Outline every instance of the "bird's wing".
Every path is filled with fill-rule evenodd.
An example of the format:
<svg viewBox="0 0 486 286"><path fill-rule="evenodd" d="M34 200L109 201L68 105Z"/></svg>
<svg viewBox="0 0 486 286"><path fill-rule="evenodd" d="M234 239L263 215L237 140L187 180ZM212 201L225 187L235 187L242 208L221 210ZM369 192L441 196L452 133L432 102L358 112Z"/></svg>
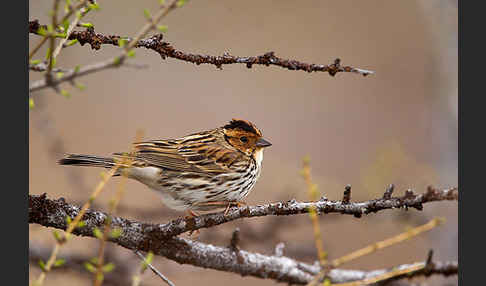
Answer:
<svg viewBox="0 0 486 286"><path fill-rule="evenodd" d="M241 152L232 149L222 144L218 144L216 139L208 135L191 135L180 139L172 140L155 140L135 143L133 157L138 162L167 169L178 172L215 173L215 174L229 172L232 164L241 159Z"/></svg>

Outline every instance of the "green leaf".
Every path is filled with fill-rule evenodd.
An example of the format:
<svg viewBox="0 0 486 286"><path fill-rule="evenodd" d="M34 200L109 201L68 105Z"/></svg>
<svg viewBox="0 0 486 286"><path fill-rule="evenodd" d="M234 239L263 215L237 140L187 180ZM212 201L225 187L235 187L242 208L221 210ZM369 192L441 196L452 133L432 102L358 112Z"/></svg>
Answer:
<svg viewBox="0 0 486 286"><path fill-rule="evenodd" d="M54 262L54 267L59 267L65 264L66 260L65 262L65 259L60 258L58 259Z"/></svg>
<svg viewBox="0 0 486 286"><path fill-rule="evenodd" d="M39 265L42 270L42 271L46 271L46 267L45 262L40 259L38 262Z"/></svg>
<svg viewBox="0 0 486 286"><path fill-rule="evenodd" d="M98 265L98 257L94 257L89 260L92 264L97 265Z"/></svg>
<svg viewBox="0 0 486 286"><path fill-rule="evenodd" d="M120 228L118 227L116 228L115 228L111 231L110 236L112 238L116 238L120 237L120 236L123 232L124 231Z"/></svg>
<svg viewBox="0 0 486 286"><path fill-rule="evenodd" d="M121 63L121 59L119 57L115 57L114 59L114 63L115 65L119 65Z"/></svg>
<svg viewBox="0 0 486 286"><path fill-rule="evenodd" d="M57 230L54 230L53 233L53 235L56 240L56 241L60 242L63 241L63 237L61 235Z"/></svg>
<svg viewBox="0 0 486 286"><path fill-rule="evenodd" d="M29 108L31 109L35 107L34 101L33 98L29 98Z"/></svg>
<svg viewBox="0 0 486 286"><path fill-rule="evenodd" d="M157 28L160 32L165 33L168 31L168 26L166 25L161 25L157 26Z"/></svg>
<svg viewBox="0 0 486 286"><path fill-rule="evenodd" d="M154 255L155 254L151 251L150 250L145 258L145 259L142 263L142 271L145 271L147 269L148 265L148 264L152 264L153 259Z"/></svg>
<svg viewBox="0 0 486 286"><path fill-rule="evenodd" d="M78 65L76 65L74 69L74 73L78 73L80 70L80 66Z"/></svg>
<svg viewBox="0 0 486 286"><path fill-rule="evenodd" d="M79 83L75 83L75 87L79 89L81 91L85 90L86 86L83 84Z"/></svg>
<svg viewBox="0 0 486 286"><path fill-rule="evenodd" d="M67 46L71 46L77 43L78 41L78 39L74 39L70 41L65 45Z"/></svg>
<svg viewBox="0 0 486 286"><path fill-rule="evenodd" d="M90 3L88 6L89 9L92 10L99 10L100 8L98 3Z"/></svg>
<svg viewBox="0 0 486 286"><path fill-rule="evenodd" d="M60 92L62 93L60 94L67 98L70 98L71 96L71 94L66 90L62 89Z"/></svg>
<svg viewBox="0 0 486 286"><path fill-rule="evenodd" d="M62 72L57 72L56 76L57 76L58 79L63 78L61 77L65 74Z"/></svg>
<svg viewBox="0 0 486 286"><path fill-rule="evenodd" d="M68 20L67 19L65 20L64 21L62 24L63 29L64 27L64 31L67 31L69 27L70 24Z"/></svg>
<svg viewBox="0 0 486 286"><path fill-rule="evenodd" d="M159 4L162 5L166 4L165 3L165 0L159 0Z"/></svg>
<svg viewBox="0 0 486 286"><path fill-rule="evenodd" d="M41 61L40 59L35 59L37 60L31 60L30 63L32 65L36 65L42 62Z"/></svg>
<svg viewBox="0 0 486 286"><path fill-rule="evenodd" d="M95 273L96 271L96 269L94 265L88 262L86 262L82 265L84 265L85 269L92 273Z"/></svg>
<svg viewBox="0 0 486 286"><path fill-rule="evenodd" d="M121 38L118 40L118 45L123 48L126 44L128 42L127 39Z"/></svg>
<svg viewBox="0 0 486 286"><path fill-rule="evenodd" d="M86 226L86 221L79 221L77 225L77 228L81 228L85 226Z"/></svg>
<svg viewBox="0 0 486 286"><path fill-rule="evenodd" d="M71 225L72 219L70 216L66 216L65 221L66 219L66 223L69 225L70 223Z"/></svg>
<svg viewBox="0 0 486 286"><path fill-rule="evenodd" d="M80 23L80 26L87 28L91 28L95 26L91 23L87 22L88 23Z"/></svg>
<svg viewBox="0 0 486 286"><path fill-rule="evenodd" d="M48 35L47 34L47 32L44 27L41 27L37 30L37 34L44 36Z"/></svg>
<svg viewBox="0 0 486 286"><path fill-rule="evenodd" d="M47 47L46 52L46 54L45 59L48 60L51 54L50 51L50 47Z"/></svg>
<svg viewBox="0 0 486 286"><path fill-rule="evenodd" d="M103 234L100 230L99 228L95 227L93 230L93 232L94 236L98 238L99 239L103 239Z"/></svg>
<svg viewBox="0 0 486 286"><path fill-rule="evenodd" d="M176 7L180 8L186 4L187 2L187 0L178 0L176 4Z"/></svg>
<svg viewBox="0 0 486 286"><path fill-rule="evenodd" d="M104 274L101 272L100 272L96 274L96 280L102 282L104 278Z"/></svg>
<svg viewBox="0 0 486 286"><path fill-rule="evenodd" d="M151 20L151 16L149 10L148 9L144 9L144 13L145 17L149 20Z"/></svg>
<svg viewBox="0 0 486 286"><path fill-rule="evenodd" d="M135 56L135 51L133 50L131 50L127 52L127 57L131 57L130 58Z"/></svg>
<svg viewBox="0 0 486 286"><path fill-rule="evenodd" d="M106 273L110 272L114 270L115 266L114 264L110 262L110 263L107 264L102 267L102 271L105 273Z"/></svg>
<svg viewBox="0 0 486 286"><path fill-rule="evenodd" d="M331 280L329 278L325 278L327 279L324 279L323 286L331 286Z"/></svg>

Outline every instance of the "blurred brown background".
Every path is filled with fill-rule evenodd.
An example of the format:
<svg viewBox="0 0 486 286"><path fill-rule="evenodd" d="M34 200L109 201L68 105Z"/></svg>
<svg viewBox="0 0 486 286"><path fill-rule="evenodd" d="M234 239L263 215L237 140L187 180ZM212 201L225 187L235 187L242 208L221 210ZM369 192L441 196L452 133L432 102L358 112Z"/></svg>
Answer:
<svg viewBox="0 0 486 286"><path fill-rule="evenodd" d="M29 181L31 194L47 193L50 198L64 197L68 202L82 204L100 179L100 170L60 166L55 162L65 152L105 155L119 151L127 151L138 129L143 129L145 139L177 137L223 125L233 117L247 119L255 123L273 144L265 153L262 176L246 201L250 204L292 199L304 200L308 198L304 182L299 174L303 156L310 155L313 178L322 193L332 200L341 199L345 184L353 185L353 200L366 200L380 196L388 184L395 183L395 193L401 194L409 187L421 193L430 184L440 187L457 186L457 20L457 1L190 1L185 7L174 11L161 22L170 26L165 38L177 49L193 53L220 55L226 52L240 56L253 56L274 50L277 56L318 64L330 64L338 56L343 64L376 71L375 75L365 77L343 72L333 78L324 73L308 73L261 66L248 69L243 65L223 66L223 71L208 65L198 66L172 59L162 60L157 53L139 48L132 62L148 64L149 68L141 70L125 67L94 74L78 79L88 87L82 92L66 84L62 86L73 95L68 100L48 88L34 95L36 107L30 111L29 126ZM380 212L360 219L334 214L320 216L324 245L331 259L426 222L437 215L447 217L446 224L414 239L347 264L343 268L372 270L425 259L428 249L434 249L436 260L457 260L457 202L428 203L422 212L397 210ZM311 224L308 216L270 217L236 221L200 233L199 241L227 246L233 229L240 226L243 249L271 254L276 244L281 241L286 244L285 255L311 263L316 259ZM112 1L99 1L102 10L88 14L85 20L93 23L98 33L133 36L144 23L143 8L155 11L158 1ZM214 285L234 284L272 285L276 282L178 264L156 256L155 265L177 285ZM129 181L121 204L118 215L148 222L163 223L182 214L169 210L158 202L158 195L139 183ZM62 51L57 61L58 66L67 68L108 59L119 53L116 47L105 46L99 51L77 45ZM93 277L74 271L53 271L47 276L46 285L88 285ZM60 250L62 254L97 255L98 241L88 238L76 238ZM49 229L36 225L29 225L31 243L50 247L55 244ZM51 1L29 1L29 19L47 23ZM123 262L130 271L137 271L137 258L125 249L110 244L110 255ZM107 202L117 189L117 180L112 180L95 205L96 209L107 210ZM457 278L434 277L426 281L431 285L457 285ZM161 281L146 271L142 281L147 285L161 285ZM30 267L30 280L40 275L39 267ZM37 36L29 35L30 49L41 39ZM41 74L30 72L30 81L40 78ZM45 55L45 49L37 54L36 59Z"/></svg>

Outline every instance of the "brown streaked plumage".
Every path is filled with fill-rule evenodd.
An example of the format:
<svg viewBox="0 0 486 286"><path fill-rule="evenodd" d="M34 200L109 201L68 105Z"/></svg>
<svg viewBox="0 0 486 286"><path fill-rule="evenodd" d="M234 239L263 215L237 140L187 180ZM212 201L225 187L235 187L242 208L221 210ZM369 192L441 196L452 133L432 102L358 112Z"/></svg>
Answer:
<svg viewBox="0 0 486 286"><path fill-rule="evenodd" d="M58 162L63 165L92 166L110 168L114 166L116 159L129 157L132 161L131 165L120 166L120 170L125 170L128 177L136 180L148 186L161 194L163 203L172 209L181 210L209 210L228 206L231 203L241 202L250 192L260 175L264 148L272 145L262 137L262 133L254 124L245 120L233 119L227 125L207 131L191 134L181 138L174 139L154 140L134 143L134 151L130 154L115 153L112 157L105 157L69 154Z"/></svg>

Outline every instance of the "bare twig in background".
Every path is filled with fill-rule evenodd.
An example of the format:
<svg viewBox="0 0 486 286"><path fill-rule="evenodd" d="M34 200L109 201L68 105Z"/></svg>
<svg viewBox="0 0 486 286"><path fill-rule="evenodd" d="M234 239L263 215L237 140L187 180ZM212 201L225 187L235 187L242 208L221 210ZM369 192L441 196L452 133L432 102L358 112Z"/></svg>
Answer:
<svg viewBox="0 0 486 286"><path fill-rule="evenodd" d="M306 284L320 271L319 267L296 261L287 257L268 256L257 253L253 253L242 250L238 250L239 259L234 251L229 248L210 245L177 237L165 238L160 235L157 225L148 224L113 216L112 225L123 228L123 232L118 238L110 238L110 241L129 249L141 251L152 251L157 255L161 255L180 263L230 272L262 278L268 278L278 281L299 284ZM41 196L29 195L29 222L66 230L67 225L64 219L65 215L76 215L81 211L79 207L67 204L63 199L57 200L47 199L45 195ZM77 235L93 237L93 228L102 228L107 214L98 211L86 210L83 219L86 223L84 227L76 229L72 232ZM358 280L382 274L371 272L333 269L328 275L333 283L340 283ZM412 276L436 274L448 275L457 274L457 262L440 263L436 261L433 268L422 269L406 274Z"/></svg>
<svg viewBox="0 0 486 286"><path fill-rule="evenodd" d="M327 267L320 271L308 285L309 286L317 285L316 283L326 277L330 269L338 267L345 263L363 256L367 255L376 251L402 242L410 239L426 231L428 231L438 226L444 219L436 218L426 224L419 226L382 241L376 242L368 246L352 252L339 258L333 260ZM391 277L386 276L387 279L396 276L401 275L405 273L400 272L398 274L390 276ZM429 255L428 261L431 260L431 256ZM409 272L414 270L408 269Z"/></svg>
<svg viewBox="0 0 486 286"><path fill-rule="evenodd" d="M159 271L150 263L145 261L147 260L146 259L139 251L134 251L137 256L142 259L142 261L146 262L147 266L148 267L150 268L153 273L159 277L166 283L170 286L175 286L172 282Z"/></svg>
<svg viewBox="0 0 486 286"><path fill-rule="evenodd" d="M327 262L327 253L324 251L319 224L318 216L315 205L309 208L309 215L311 219L313 227L314 239L319 261L322 268ZM303 163L302 175L303 175L305 182L307 186L310 200L314 201L318 200L319 194L318 196L317 185L312 182L311 176L310 159L308 158L304 158Z"/></svg>

